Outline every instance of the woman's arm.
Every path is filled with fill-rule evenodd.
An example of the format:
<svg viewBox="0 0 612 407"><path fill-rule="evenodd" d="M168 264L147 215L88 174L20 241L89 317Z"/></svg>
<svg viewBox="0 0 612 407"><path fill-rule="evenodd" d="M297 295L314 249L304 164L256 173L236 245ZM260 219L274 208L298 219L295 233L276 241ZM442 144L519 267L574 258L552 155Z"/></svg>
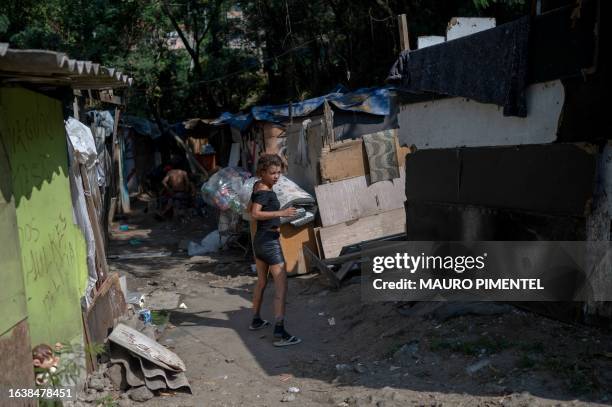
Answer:
<svg viewBox="0 0 612 407"><path fill-rule="evenodd" d="M251 210L250 214L253 219L258 220L267 220L282 217L290 217L295 216L296 212L297 212L295 208L291 207L287 208L283 210L275 211L262 211L262 205L258 203L252 203Z"/></svg>

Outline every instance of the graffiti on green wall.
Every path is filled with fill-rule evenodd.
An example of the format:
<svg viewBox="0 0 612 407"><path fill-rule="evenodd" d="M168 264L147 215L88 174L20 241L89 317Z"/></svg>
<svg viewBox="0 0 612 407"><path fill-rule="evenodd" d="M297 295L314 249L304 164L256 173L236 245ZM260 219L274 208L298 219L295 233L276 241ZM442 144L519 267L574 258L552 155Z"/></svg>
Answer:
<svg viewBox="0 0 612 407"><path fill-rule="evenodd" d="M82 328L80 299L84 292L87 278L86 251L85 242L79 229L73 222L72 208L67 163L66 140L60 102L47 96L19 88L0 88L0 134L9 157L17 217L31 338L33 343L54 343L58 341L68 342L82 336Z"/></svg>

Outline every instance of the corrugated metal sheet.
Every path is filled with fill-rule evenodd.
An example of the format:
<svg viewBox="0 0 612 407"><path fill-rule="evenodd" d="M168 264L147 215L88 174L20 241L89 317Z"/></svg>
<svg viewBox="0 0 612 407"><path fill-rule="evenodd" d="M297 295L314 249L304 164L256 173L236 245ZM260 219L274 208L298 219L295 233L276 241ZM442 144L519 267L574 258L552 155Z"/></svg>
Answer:
<svg viewBox="0 0 612 407"><path fill-rule="evenodd" d="M132 85L133 79L113 68L108 68L94 62L71 59L64 53L46 50L22 50L10 48L8 43L0 43L0 82L23 82L53 85L63 85L70 86L75 89L103 89L124 87Z"/></svg>

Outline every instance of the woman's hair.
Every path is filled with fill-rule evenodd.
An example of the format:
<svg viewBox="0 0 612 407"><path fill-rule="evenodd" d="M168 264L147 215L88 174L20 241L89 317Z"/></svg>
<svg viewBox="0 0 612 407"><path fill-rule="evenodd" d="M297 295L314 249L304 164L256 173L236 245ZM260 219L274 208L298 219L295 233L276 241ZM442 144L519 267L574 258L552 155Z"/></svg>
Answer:
<svg viewBox="0 0 612 407"><path fill-rule="evenodd" d="M281 159L278 155L274 154L265 154L261 155L258 161L256 170L258 175L266 171L269 167L273 166L277 166L281 168L283 164Z"/></svg>

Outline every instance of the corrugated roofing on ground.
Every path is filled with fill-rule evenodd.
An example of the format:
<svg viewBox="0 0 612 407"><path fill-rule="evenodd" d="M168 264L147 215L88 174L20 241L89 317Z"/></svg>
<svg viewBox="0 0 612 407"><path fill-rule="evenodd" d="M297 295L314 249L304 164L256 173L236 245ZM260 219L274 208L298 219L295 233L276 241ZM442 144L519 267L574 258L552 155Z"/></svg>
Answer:
<svg viewBox="0 0 612 407"><path fill-rule="evenodd" d="M52 85L60 85L70 86L75 89L104 89L131 86L133 79L113 68L108 68L94 62L71 59L64 53L46 50L23 50L10 48L8 43L0 43L0 82L25 82Z"/></svg>

